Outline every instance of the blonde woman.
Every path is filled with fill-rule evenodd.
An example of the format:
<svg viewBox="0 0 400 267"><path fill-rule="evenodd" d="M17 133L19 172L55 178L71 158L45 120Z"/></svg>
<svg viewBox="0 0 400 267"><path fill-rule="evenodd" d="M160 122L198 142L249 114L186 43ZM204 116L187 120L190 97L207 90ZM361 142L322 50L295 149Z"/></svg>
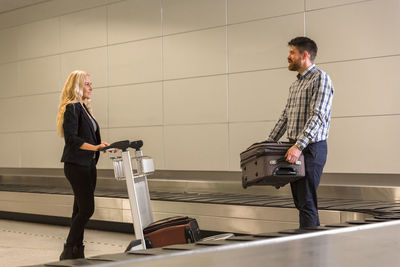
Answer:
<svg viewBox="0 0 400 267"><path fill-rule="evenodd" d="M89 74L83 71L76 70L72 72L67 79L62 92L57 119L57 124L59 135L65 139L65 144L61 161L64 162L64 172L73 189L74 197L73 212L70 230L62 253L59 260L67 259L84 258L84 247L83 242L84 228L94 211L94 192L96 184L97 175L96 166L99 156L98 149L109 145L105 142L101 142L99 126L91 113L91 109L89 103L92 93L92 83Z"/></svg>

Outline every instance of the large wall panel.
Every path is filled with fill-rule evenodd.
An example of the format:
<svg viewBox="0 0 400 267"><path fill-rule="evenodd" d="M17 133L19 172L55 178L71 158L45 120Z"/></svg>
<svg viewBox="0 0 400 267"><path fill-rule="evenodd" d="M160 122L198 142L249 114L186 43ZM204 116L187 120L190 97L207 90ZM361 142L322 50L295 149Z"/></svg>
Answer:
<svg viewBox="0 0 400 267"><path fill-rule="evenodd" d="M295 73L289 71L286 69L281 69L233 74L229 75L229 121L234 122L274 120L277 120L285 106L289 91L289 86L296 78Z"/></svg>
<svg viewBox="0 0 400 267"><path fill-rule="evenodd" d="M100 8L91 9L63 16L60 19L61 51L70 51L106 45L107 43L107 12L106 7L98 7Z"/></svg>
<svg viewBox="0 0 400 267"><path fill-rule="evenodd" d="M133 83L139 83L153 81L158 81L162 79L162 42L161 38L157 38L118 45L109 46L109 85L119 85Z"/></svg>
<svg viewBox="0 0 400 267"><path fill-rule="evenodd" d="M14 27L8 29L0 30L0 64L6 62L14 61L18 59L17 45L16 45L18 38L18 28Z"/></svg>
<svg viewBox="0 0 400 267"><path fill-rule="evenodd" d="M199 31L169 36L165 37L163 43L164 79L172 79L196 76L200 76L218 74L222 74L226 72L226 36L225 27L215 29Z"/></svg>
<svg viewBox="0 0 400 267"><path fill-rule="evenodd" d="M305 5L307 10L319 9L324 8L332 7L342 5L350 4L360 2L371 1L369 0L305 0Z"/></svg>
<svg viewBox="0 0 400 267"><path fill-rule="evenodd" d="M142 39L161 36L162 32L161 19L161 0L129 0L116 3L108 7L108 42L109 44L125 42Z"/></svg>
<svg viewBox="0 0 400 267"><path fill-rule="evenodd" d="M200 1L196 0L163 0L163 33L166 35L176 33L225 25L226 21L226 0L204 0Z"/></svg>
<svg viewBox="0 0 400 267"><path fill-rule="evenodd" d="M307 34L318 42L320 52L316 62L324 62L339 61L351 59L367 58L383 56L395 55L400 53L400 35L397 30L400 28L400 5L398 0L378 0L374 1L369 1L348 5L308 12L306 16Z"/></svg>
<svg viewBox="0 0 400 267"><path fill-rule="evenodd" d="M227 136L228 130L226 124L205 124L202 125L169 126L165 127L165 165L166 169L175 170L228 170L228 141Z"/></svg>
<svg viewBox="0 0 400 267"><path fill-rule="evenodd" d="M330 136L328 140L328 159L325 172L348 173L400 173L400 166L397 162L398 154L397 146L394 144L400 135L400 115L394 115L392 116L358 117L344 118L337 118L333 119L331 127Z"/></svg>
<svg viewBox="0 0 400 267"><path fill-rule="evenodd" d="M16 168L21 167L21 134L9 133L0 134L0 145L2 149L3 153L0 153L0 167Z"/></svg>
<svg viewBox="0 0 400 267"><path fill-rule="evenodd" d="M395 158L395 150L391 144L399 134L399 77L396 73L400 60L400 35L396 33L400 27L400 0L284 0L280 1L266 0L84 0L51 0L0 14L0 136L10 140L4 147L19 147L0 163L1 167L58 168L63 142L55 133L60 92L70 71L81 69L90 72L94 87L92 103L93 112L101 127L103 140L111 142L123 139L143 139L145 143L144 152L155 159L157 169L180 170L239 171L239 153L254 142L265 139L285 106L289 86L296 78L296 72L287 71L288 40L306 34L317 42L319 50L316 63L331 76L335 89L332 126L329 142L329 160L324 172L339 173L400 173L396 162L385 157ZM98 168L111 168L111 160L102 156Z"/></svg>
<svg viewBox="0 0 400 267"><path fill-rule="evenodd" d="M287 65L287 56L289 50L287 44L293 37L303 35L304 28L303 23L303 14L296 14L287 16L274 18L258 21L232 25L228 27L229 72L247 71L283 67Z"/></svg>
<svg viewBox="0 0 400 267"><path fill-rule="evenodd" d="M61 55L61 73L62 87L65 81L71 72L75 70L82 70L86 71L90 74L92 81L94 87L103 87L107 86L108 82L107 67L107 47L98 48L85 50L76 52L65 53Z"/></svg>
<svg viewBox="0 0 400 267"><path fill-rule="evenodd" d="M60 58L57 54L56 56L43 57L35 59L22 61L20 64L19 81L19 91L25 95L36 94L40 94L52 92L61 92L60 83Z"/></svg>
<svg viewBox="0 0 400 267"><path fill-rule="evenodd" d="M104 0L67 0L69 1L61 0L51 0L49 1L42 1L42 3L34 5L30 5L24 8L20 8L10 12L2 13L0 17L0 28L5 28L25 24L32 23L36 21L47 19L74 12L103 5L110 1Z"/></svg>
<svg viewBox="0 0 400 267"><path fill-rule="evenodd" d="M0 88L0 97L9 97L16 96L20 95L20 90L18 84L22 82L18 78L18 63L8 63L10 64L6 64L0 65L0 79L1 83Z"/></svg>
<svg viewBox="0 0 400 267"><path fill-rule="evenodd" d="M22 116L30 117L30 110L25 109L23 105L20 96L15 98L8 98L0 99L0 132L8 132L8 133L20 131L23 126L21 123Z"/></svg>
<svg viewBox="0 0 400 267"><path fill-rule="evenodd" d="M33 95L31 96L21 97L20 102L20 109L14 111L19 114L19 121L18 119L19 128L23 131L43 131L45 130L50 131L56 129L56 118L58 111L58 107L60 100L60 93L52 93L54 94Z"/></svg>
<svg viewBox="0 0 400 267"><path fill-rule="evenodd" d="M114 127L139 126L162 125L162 85L159 81L155 83L149 83L117 87L113 87L109 89L109 126Z"/></svg>
<svg viewBox="0 0 400 267"><path fill-rule="evenodd" d="M228 22L229 24L261 19L303 12L304 10L304 5L303 1L297 0L282 0L278 1L272 0L249 0L245 1L241 0L227 0L228 10Z"/></svg>
<svg viewBox="0 0 400 267"><path fill-rule="evenodd" d="M35 22L30 24L26 24L18 27L18 40L16 46L17 46L18 56L19 59L23 59L43 56L57 54L60 50L60 35L59 18L54 18ZM78 38L76 37L73 39L78 40Z"/></svg>
<svg viewBox="0 0 400 267"><path fill-rule="evenodd" d="M370 115L393 114L400 114L400 106L398 102L400 98L400 89L399 91L400 77L397 68L400 63L400 56L386 57L335 63L321 64L320 67L326 71L331 76L335 90L333 101L333 116L351 116ZM381 72L377 76L377 70L385 70Z"/></svg>
<svg viewBox="0 0 400 267"><path fill-rule="evenodd" d="M62 168L63 164L60 162L64 143L64 139L59 136L55 131L45 131L41 132L29 132L21 134L21 167L26 168Z"/></svg>
<svg viewBox="0 0 400 267"><path fill-rule="evenodd" d="M227 80L226 75L218 75L220 76L215 76L200 78L166 81L164 84L164 119L166 124L214 123L219 122L227 122Z"/></svg>

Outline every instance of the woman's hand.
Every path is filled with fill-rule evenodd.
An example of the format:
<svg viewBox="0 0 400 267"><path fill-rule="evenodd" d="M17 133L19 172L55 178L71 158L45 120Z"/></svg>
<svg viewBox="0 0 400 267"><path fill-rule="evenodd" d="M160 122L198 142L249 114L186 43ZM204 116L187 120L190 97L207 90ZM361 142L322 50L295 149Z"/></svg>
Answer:
<svg viewBox="0 0 400 267"><path fill-rule="evenodd" d="M101 148L103 148L108 146L110 145L106 142L103 142L102 140L101 144L97 145L96 147L96 151L97 151ZM104 152L106 152L105 150Z"/></svg>
<svg viewBox="0 0 400 267"><path fill-rule="evenodd" d="M111 145L108 143L103 141L102 140L101 145L105 145L103 147Z"/></svg>
<svg viewBox="0 0 400 267"><path fill-rule="evenodd" d="M97 151L100 148L106 147L111 145L110 144L106 142L103 142L102 140L101 145L100 143L97 147ZM107 152L112 153L110 152L115 153L119 150L114 148L113 149L109 149L102 151L105 153Z"/></svg>

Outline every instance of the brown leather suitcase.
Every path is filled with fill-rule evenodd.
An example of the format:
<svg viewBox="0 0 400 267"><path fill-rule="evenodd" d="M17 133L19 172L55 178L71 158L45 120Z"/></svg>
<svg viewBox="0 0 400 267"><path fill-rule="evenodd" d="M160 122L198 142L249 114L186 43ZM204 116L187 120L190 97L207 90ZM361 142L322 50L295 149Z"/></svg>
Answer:
<svg viewBox="0 0 400 267"><path fill-rule="evenodd" d="M143 231L145 239L146 244L146 248L154 248L163 247L169 245L178 244L193 243L200 240L200 230L196 219L185 216L177 216L160 220L153 223L147 226Z"/></svg>
<svg viewBox="0 0 400 267"><path fill-rule="evenodd" d="M303 153L295 164L288 163L285 158L286 151L294 144L287 142L271 142L263 141L265 142L256 143L251 146L240 154L242 174L242 184L243 188L254 185L269 185L279 188L289 183L305 177L305 166Z"/></svg>

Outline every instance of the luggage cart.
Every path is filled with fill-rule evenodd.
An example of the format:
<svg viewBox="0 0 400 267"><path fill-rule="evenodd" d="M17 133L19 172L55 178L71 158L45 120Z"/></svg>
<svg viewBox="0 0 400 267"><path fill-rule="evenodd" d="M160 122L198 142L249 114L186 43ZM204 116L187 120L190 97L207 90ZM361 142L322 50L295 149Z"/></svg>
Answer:
<svg viewBox="0 0 400 267"><path fill-rule="evenodd" d="M113 143L109 146L100 149L100 151L109 150L107 151L118 149L122 151L121 156L112 157L115 177L118 180L126 180L126 184L128 192L132 218L136 240L132 241L127 248L126 251L146 249L146 243L144 238L143 229L154 221L153 216L147 179L147 175L154 173L154 163L152 159L143 155L141 148L143 144L142 140L133 141L125 140ZM135 150L135 156L131 158L129 147ZM132 165L132 159L135 163L137 172L135 174Z"/></svg>

